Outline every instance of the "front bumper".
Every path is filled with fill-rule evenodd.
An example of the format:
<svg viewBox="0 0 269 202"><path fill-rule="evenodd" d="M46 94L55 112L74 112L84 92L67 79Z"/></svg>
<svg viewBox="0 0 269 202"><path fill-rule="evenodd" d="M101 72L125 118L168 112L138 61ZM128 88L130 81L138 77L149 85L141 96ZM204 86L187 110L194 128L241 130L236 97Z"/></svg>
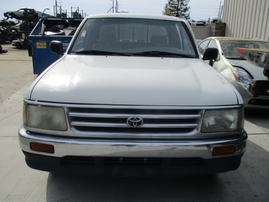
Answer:
<svg viewBox="0 0 269 202"><path fill-rule="evenodd" d="M160 174L169 173L173 175L177 173L182 174L199 174L224 172L237 169L240 164L241 158L246 148L247 133L245 132L240 136L219 139L185 140L119 140L112 139L108 140L77 138L67 138L50 136L39 134L29 133L22 126L19 131L19 140L21 148L25 155L28 166L35 169L53 172L79 172L83 172L97 174L113 174L118 173L125 174L140 174L144 173L149 174ZM237 146L234 154L222 156L213 156L212 151L213 147L228 146L231 145ZM54 154L33 151L30 147L31 142L41 143L53 145L55 149Z"/></svg>

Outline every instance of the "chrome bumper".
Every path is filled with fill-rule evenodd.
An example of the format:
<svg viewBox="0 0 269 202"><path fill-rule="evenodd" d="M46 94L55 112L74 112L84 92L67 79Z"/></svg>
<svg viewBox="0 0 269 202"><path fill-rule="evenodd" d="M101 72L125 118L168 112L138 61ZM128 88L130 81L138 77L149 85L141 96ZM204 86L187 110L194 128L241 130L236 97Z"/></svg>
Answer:
<svg viewBox="0 0 269 202"><path fill-rule="evenodd" d="M162 140L164 141L156 140L122 140L112 139L108 140L77 138L65 138L32 133L27 132L22 126L19 130L19 140L21 149L25 152L44 156L57 157L59 158L67 156L81 156L104 157L145 157L168 158L191 158L195 157L207 159L221 158L218 156L212 156L212 151L213 147L235 145L236 147L236 152L232 155L227 155L230 156L236 156L241 155L245 152L247 136L246 131L240 136L218 139L188 140ZM53 154L37 152L30 149L30 142L49 144L54 146L55 150ZM220 156L222 157L228 157L226 156Z"/></svg>

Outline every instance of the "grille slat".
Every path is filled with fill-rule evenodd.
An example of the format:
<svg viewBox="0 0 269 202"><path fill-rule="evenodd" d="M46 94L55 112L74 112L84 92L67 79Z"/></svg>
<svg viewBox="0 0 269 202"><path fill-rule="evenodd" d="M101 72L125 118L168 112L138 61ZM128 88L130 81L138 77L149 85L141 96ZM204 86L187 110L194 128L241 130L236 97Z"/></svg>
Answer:
<svg viewBox="0 0 269 202"><path fill-rule="evenodd" d="M75 132L85 135L89 134L92 137L104 137L117 138L121 137L128 138L132 138L136 135L142 138L157 138L163 136L164 138L168 134L171 136L177 136L188 135L196 133L200 124L202 109L193 109L166 107L149 107L143 106L139 108L138 106L110 106L100 106L99 108L95 104L93 107L89 106L84 108L78 107L72 107L68 108L68 116L71 128ZM133 120L129 121L129 119L134 118L141 121L137 124L133 124Z"/></svg>
<svg viewBox="0 0 269 202"><path fill-rule="evenodd" d="M126 118L126 119L131 116L134 116L134 114L112 114L94 113L80 113L70 112L69 115L71 117L92 118ZM139 116L142 118L149 119L153 118L164 119L189 119L200 118L200 115L198 114L191 114L175 115L167 114L163 115L159 114L144 114Z"/></svg>
<svg viewBox="0 0 269 202"><path fill-rule="evenodd" d="M116 127L123 128L128 128L129 126L125 123L120 124L106 123L100 123L78 122L73 122L70 124L74 127L107 127L118 128ZM193 127L193 128L197 127L197 124L144 124L139 128L188 128Z"/></svg>

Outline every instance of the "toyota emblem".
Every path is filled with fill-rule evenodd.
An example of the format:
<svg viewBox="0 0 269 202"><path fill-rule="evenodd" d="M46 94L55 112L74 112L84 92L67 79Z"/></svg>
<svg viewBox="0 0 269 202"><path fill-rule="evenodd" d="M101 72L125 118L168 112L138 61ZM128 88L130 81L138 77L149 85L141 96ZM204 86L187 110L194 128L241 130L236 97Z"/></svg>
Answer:
<svg viewBox="0 0 269 202"><path fill-rule="evenodd" d="M143 119L141 117L137 117L134 116L130 117L127 119L127 125L131 127L139 127L143 125Z"/></svg>

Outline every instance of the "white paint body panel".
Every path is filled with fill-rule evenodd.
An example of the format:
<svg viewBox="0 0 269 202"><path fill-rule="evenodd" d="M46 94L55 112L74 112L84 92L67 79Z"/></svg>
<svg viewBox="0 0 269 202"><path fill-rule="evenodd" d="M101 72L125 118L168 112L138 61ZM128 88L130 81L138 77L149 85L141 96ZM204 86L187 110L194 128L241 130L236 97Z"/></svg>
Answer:
<svg viewBox="0 0 269 202"><path fill-rule="evenodd" d="M42 101L66 103L108 104L139 105L192 105L196 106L209 105L231 105L238 104L238 98L234 89L221 75L199 59L173 58L149 57L102 56L97 56L65 55L62 59L55 63L42 74L37 79L26 95L27 99Z"/></svg>

